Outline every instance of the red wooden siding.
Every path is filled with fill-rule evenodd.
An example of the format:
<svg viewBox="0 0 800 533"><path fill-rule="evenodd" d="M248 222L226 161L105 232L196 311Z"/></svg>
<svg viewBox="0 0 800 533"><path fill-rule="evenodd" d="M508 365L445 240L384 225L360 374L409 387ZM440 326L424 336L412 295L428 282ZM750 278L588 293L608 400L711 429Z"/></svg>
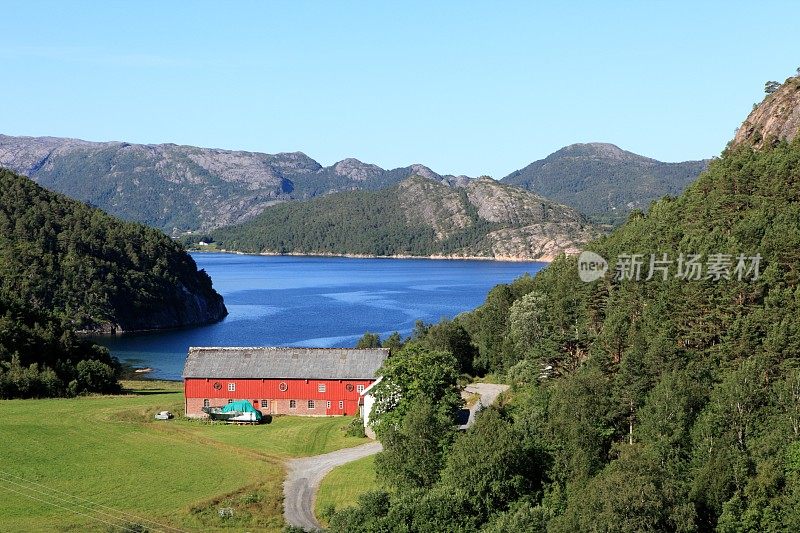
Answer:
<svg viewBox="0 0 800 533"><path fill-rule="evenodd" d="M260 409L266 413L274 413L283 414L299 414L352 415L357 414L359 397L358 384L367 387L375 380L251 379L219 379L187 378L183 381L187 415L198 415L203 399L209 399L212 406L223 406L228 399L241 400L248 400L252 403L257 402ZM294 411L288 408L289 400L297 400L297 406ZM308 400L314 400L316 404L315 409L309 410L307 406ZM267 400L271 403L268 409L261 407L262 400ZM228 391L229 383L235 383L235 391ZM321 383L325 385L325 392L319 392L318 388ZM286 383L286 391L280 391L280 383ZM344 409L339 408L339 401L344 402ZM330 409L325 405L328 400L332 403ZM219 388L215 388L215 383L219 383ZM348 384L353 389L348 391Z"/></svg>

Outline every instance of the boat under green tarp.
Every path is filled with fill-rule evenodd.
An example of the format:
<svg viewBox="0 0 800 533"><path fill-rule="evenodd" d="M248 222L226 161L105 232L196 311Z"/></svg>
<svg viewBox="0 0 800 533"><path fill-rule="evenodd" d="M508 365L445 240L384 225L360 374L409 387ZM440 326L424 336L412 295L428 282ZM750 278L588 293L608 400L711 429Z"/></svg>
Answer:
<svg viewBox="0 0 800 533"><path fill-rule="evenodd" d="M247 400L240 400L229 403L222 407L204 407L203 411L207 413L212 420L218 420L236 422L260 422L262 418L261 412L257 409Z"/></svg>

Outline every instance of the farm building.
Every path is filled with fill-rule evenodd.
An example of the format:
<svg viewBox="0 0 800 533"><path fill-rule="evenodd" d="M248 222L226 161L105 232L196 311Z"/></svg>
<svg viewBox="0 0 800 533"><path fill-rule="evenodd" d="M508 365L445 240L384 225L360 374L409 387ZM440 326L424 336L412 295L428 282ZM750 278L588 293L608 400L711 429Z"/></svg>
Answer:
<svg viewBox="0 0 800 533"><path fill-rule="evenodd" d="M388 355L388 349L369 349L245 347L194 347L189 349L183 372L186 417L205 417L202 407L218 407L237 400L248 400L264 414L288 414L314 416L358 414L360 394L376 380L376 373Z"/></svg>

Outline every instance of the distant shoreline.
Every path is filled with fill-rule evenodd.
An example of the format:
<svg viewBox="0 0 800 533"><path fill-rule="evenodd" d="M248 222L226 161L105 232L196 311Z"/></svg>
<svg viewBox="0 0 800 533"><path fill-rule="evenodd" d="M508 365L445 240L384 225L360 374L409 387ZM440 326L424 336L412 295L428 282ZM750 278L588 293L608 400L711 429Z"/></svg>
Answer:
<svg viewBox="0 0 800 533"><path fill-rule="evenodd" d="M486 261L501 262L532 263L550 263L555 259L552 257L548 257L537 259L522 258L517 256L505 256L497 257L475 256L435 255L426 256L406 255L407 254L391 255L353 254L321 253L308 253L290 252L286 253L266 252L255 253L221 249L209 249L187 248L187 252L194 253L222 253L238 255L278 257L282 256L293 257L347 258L356 259L404 259L449 260Z"/></svg>
<svg viewBox="0 0 800 533"><path fill-rule="evenodd" d="M173 379L151 376L155 369L149 366L145 367L135 364L129 361L122 361L121 363L122 367L120 379L127 381L152 382L160 381L173 382L182 382L182 379Z"/></svg>

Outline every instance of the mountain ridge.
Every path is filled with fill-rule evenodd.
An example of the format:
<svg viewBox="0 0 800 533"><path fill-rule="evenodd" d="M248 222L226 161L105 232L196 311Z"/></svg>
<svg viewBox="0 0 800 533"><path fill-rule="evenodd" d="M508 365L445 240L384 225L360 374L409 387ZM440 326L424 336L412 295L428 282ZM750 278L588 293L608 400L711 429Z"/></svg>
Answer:
<svg viewBox="0 0 800 533"><path fill-rule="evenodd" d="M43 186L101 207L124 219L145 223L175 235L190 230L206 230L239 222L254 216L273 203L295 199L306 199L333 192L358 188L380 188L416 173L439 177L422 164L388 170L348 157L326 168L302 152L281 152L276 154L190 146L171 143L139 144L117 141L98 142L56 137L14 137L0 134L0 165L27 176Z"/></svg>
<svg viewBox="0 0 800 533"><path fill-rule="evenodd" d="M30 177L43 186L100 207L121 218L144 223L176 236L189 231L209 231L223 226L241 223L256 216L268 206L291 200L306 200L332 193L358 189L373 190L389 187L413 175L455 183L471 178L438 173L419 162L390 170L352 158L345 158L326 167L300 151L271 154L249 151L199 147L171 143L139 144L122 141L99 142L57 137L8 136L0 134L0 165ZM570 197L563 194L553 199L592 215ZM504 178L504 182L515 184L512 177L535 163ZM535 192L549 198L553 196L537 189ZM621 208L622 217L627 213L627 208Z"/></svg>

